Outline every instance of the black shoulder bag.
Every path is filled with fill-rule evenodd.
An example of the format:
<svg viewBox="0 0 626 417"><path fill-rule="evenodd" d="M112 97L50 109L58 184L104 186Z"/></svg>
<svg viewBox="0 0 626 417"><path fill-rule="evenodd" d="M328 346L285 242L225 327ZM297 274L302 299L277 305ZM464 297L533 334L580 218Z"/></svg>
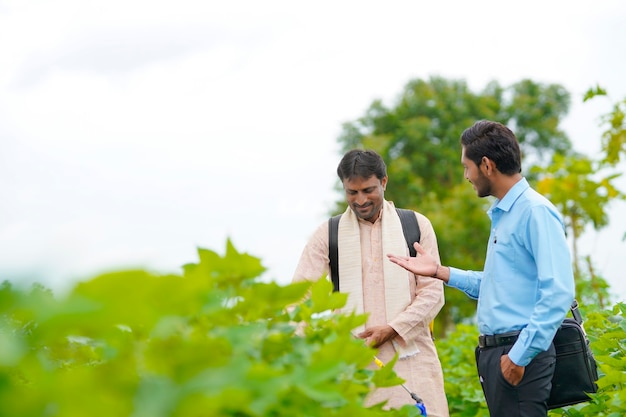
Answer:
<svg viewBox="0 0 626 417"><path fill-rule="evenodd" d="M553 341L556 351L556 362L550 397L548 401L548 409L554 409L591 400L588 394L597 392L596 382L598 378L596 361L590 348L590 343L582 326L583 321L578 308L578 304L575 299L571 306L572 318L565 318L557 331Z"/></svg>

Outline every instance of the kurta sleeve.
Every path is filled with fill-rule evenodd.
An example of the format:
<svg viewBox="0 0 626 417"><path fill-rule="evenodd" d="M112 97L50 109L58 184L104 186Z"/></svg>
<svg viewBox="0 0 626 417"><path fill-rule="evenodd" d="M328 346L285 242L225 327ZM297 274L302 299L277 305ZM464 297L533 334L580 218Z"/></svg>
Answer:
<svg viewBox="0 0 626 417"><path fill-rule="evenodd" d="M302 252L291 282L298 282L306 280L314 281L329 273L329 255L328 222L324 222L314 232L309 239Z"/></svg>
<svg viewBox="0 0 626 417"><path fill-rule="evenodd" d="M401 338L405 340L409 340L414 339L423 334L424 330L436 316L444 305L444 291L442 281L433 277L417 276L409 273L417 285L410 287L415 290L412 296L412 302L407 306L405 310L396 317L389 321L389 325L394 328ZM426 251L430 254L440 263L440 259L436 236L431 223L426 217L419 213L416 213L421 234L420 243Z"/></svg>

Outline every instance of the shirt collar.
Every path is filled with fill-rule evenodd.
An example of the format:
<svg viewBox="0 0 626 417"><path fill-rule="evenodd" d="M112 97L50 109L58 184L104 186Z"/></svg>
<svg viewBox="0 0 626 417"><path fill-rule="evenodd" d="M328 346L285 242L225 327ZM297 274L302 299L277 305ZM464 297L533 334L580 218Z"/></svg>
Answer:
<svg viewBox="0 0 626 417"><path fill-rule="evenodd" d="M529 187L528 181L524 177L514 185L505 195L501 200L497 199L496 200L491 207L489 211L490 212L497 208L503 211L509 211L515 202Z"/></svg>

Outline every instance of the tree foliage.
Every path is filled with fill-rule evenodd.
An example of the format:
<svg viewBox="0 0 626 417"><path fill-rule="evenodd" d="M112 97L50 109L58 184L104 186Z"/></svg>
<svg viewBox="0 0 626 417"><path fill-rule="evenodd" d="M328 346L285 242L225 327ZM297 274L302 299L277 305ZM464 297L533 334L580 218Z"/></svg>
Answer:
<svg viewBox="0 0 626 417"><path fill-rule="evenodd" d="M624 118L626 107L626 100L616 103L611 112L602 116L602 125L605 129L602 135L600 157L594 158L574 153L566 155L555 154L549 166L536 166L532 169L538 179L537 190L551 200L559 209L563 215L571 235L574 267L579 297L589 297L589 289L599 304L603 306L608 297L605 290L607 286L603 279L597 276L593 270L591 259L587 258L588 271L583 271L580 264L581 260L578 250L578 242L587 226L590 225L596 230L606 227L609 223L608 208L613 201L626 199L626 194L616 187L616 180L623 175L615 168L626 153L626 122ZM588 90L583 99L586 101L599 96L606 96L606 91L599 86Z"/></svg>
<svg viewBox="0 0 626 417"><path fill-rule="evenodd" d="M590 224L597 230L606 226L609 221L607 210L607 205L617 199L625 199L626 195L617 188L614 183L621 173L612 173L603 175L603 167L602 163L581 155L571 155L567 156L556 154L553 158L551 165L544 167L537 167L533 170L539 177L536 187L538 192L546 196L559 210L563 214L567 227L572 233L573 255L576 275L579 275L578 254L577 242L583 233L586 226Z"/></svg>
<svg viewBox="0 0 626 417"><path fill-rule="evenodd" d="M615 166L626 156L626 97L620 101L615 102L611 111L602 117L602 123L606 128L602 135L602 150L604 157L600 163ZM597 97L608 96L607 91L599 86L588 89L584 97L584 101L588 101Z"/></svg>
<svg viewBox="0 0 626 417"><path fill-rule="evenodd" d="M556 85L542 85L526 79L507 88L502 87L496 82L491 82L480 92L476 93L470 90L465 81L433 77L428 80L413 80L407 84L394 105L388 108L379 100L373 102L363 117L353 122L345 123L339 141L343 151L355 148L368 148L378 151L389 164L389 194L396 201L405 205L417 206L428 194L433 193L440 199L450 195L453 187L463 181L463 172L460 162L460 133L479 119L495 120L514 127L525 155L537 159L544 159L555 153L568 153L572 146L565 133L559 129L559 122L568 111L570 96L563 87Z"/></svg>

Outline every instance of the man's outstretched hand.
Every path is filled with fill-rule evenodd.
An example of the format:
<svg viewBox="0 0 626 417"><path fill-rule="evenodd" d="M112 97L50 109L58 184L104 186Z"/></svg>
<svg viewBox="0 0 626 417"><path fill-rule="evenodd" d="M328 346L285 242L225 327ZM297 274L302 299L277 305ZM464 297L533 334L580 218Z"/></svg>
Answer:
<svg viewBox="0 0 626 417"><path fill-rule="evenodd" d="M417 252L416 257L401 256L392 254L386 254L390 261L417 275L428 276L434 276L437 270L438 264L434 257L427 253L420 244L416 242L414 246Z"/></svg>

